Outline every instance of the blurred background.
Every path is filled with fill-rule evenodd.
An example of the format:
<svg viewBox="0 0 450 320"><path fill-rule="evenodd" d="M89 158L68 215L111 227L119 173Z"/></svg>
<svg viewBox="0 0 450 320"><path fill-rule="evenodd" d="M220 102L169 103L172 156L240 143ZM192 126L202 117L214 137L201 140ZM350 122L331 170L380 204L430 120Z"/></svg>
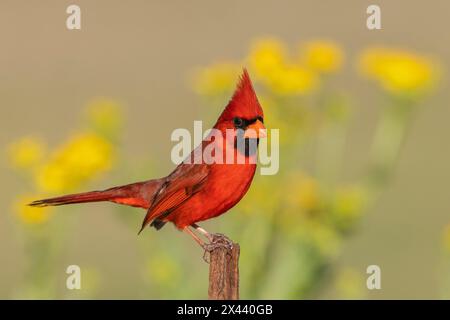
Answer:
<svg viewBox="0 0 450 320"><path fill-rule="evenodd" d="M448 189L450 155L445 138L450 135L447 81L450 47L445 37L450 9L449 1L376 1L381 8L382 30L368 31L366 24L368 1L152 1L80 1L82 30L66 30L66 9L73 1L41 1L39 6L23 1L0 2L0 32L3 49L0 54L1 151L0 299L61 298L194 299L207 297L208 266L202 259L203 252L189 237L169 225L158 232L149 230L137 236L145 210L103 203L35 210L24 205L33 199L62 194L104 188L166 175L172 170L170 133L177 128L192 129L194 120L204 120L204 128L212 125L231 95L242 66L247 66L257 88L268 128L280 128L280 172L274 176L257 176L246 198L227 214L202 224L207 230L224 233L241 245L241 298L429 299L450 297L450 225ZM66 267L73 264L81 266L82 290L66 290ZM366 267L373 264L381 266L381 290L366 289Z"/></svg>

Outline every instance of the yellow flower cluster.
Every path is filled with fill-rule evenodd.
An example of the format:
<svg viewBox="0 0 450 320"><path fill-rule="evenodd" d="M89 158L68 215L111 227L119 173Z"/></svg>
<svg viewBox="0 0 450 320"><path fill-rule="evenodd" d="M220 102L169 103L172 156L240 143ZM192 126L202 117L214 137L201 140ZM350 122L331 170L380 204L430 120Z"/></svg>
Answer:
<svg viewBox="0 0 450 320"><path fill-rule="evenodd" d="M45 192L63 192L72 190L96 175L111 168L112 160L112 146L107 140L94 134L86 133L74 136L65 144L54 152L47 163L38 168L35 178L38 188Z"/></svg>
<svg viewBox="0 0 450 320"><path fill-rule="evenodd" d="M305 64L311 69L321 73L332 73L338 71L342 67L343 61L343 53L338 45L330 41L312 41L306 44L301 50L304 51L304 57L300 57L305 60Z"/></svg>
<svg viewBox="0 0 450 320"><path fill-rule="evenodd" d="M319 83L320 74L336 72L340 69L343 59L342 50L335 44L329 41L314 41L301 46L298 54L290 56L286 45L277 39L269 38L256 41L251 45L248 56L241 63L230 62L218 64L201 70L197 75L194 86L197 92L203 95L216 95L230 90L234 87L236 79L240 72L243 65L249 65L251 73L255 75L255 79L276 95L301 95L309 93L315 89Z"/></svg>
<svg viewBox="0 0 450 320"><path fill-rule="evenodd" d="M431 88L437 78L436 69L431 59L406 51L379 47L366 49L360 57L360 70L369 77L379 82L384 89L394 94L410 94L419 93Z"/></svg>
<svg viewBox="0 0 450 320"><path fill-rule="evenodd" d="M337 71L341 67L343 54L340 48L332 42L322 41L313 41L300 46L298 59L291 58L288 54L288 50L284 44L280 41L275 39L266 39L254 42L247 59L251 68L262 83L266 85L269 90L279 95L299 95L308 93L314 90L319 84L319 75L322 73L329 73Z"/></svg>
<svg viewBox="0 0 450 320"><path fill-rule="evenodd" d="M114 158L114 145L107 137L120 127L119 106L115 103L109 100L102 99L90 104L87 111L89 119L90 129L74 135L63 144L55 150L47 154L45 150L45 145L39 139L32 137L22 138L8 146L8 155L12 167L26 171L34 182L35 194L20 197L13 206L15 211L23 222L31 224L45 222L49 218L50 208L34 208L25 205L31 201L50 195L58 194L71 191L110 169Z"/></svg>

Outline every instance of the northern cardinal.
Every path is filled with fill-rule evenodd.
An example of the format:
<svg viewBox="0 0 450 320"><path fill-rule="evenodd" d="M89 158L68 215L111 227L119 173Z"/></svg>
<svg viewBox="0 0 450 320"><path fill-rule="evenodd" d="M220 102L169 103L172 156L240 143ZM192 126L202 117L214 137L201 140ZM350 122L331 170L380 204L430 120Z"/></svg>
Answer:
<svg viewBox="0 0 450 320"><path fill-rule="evenodd" d="M219 117L214 127L220 134L213 139L205 138L200 145L189 155L188 160L194 160L200 153L194 153L209 146L215 147L225 153L231 150L235 156L239 155L245 157L245 163L199 163L192 161L185 161L178 165L172 173L165 177L111 188L101 191L93 191L34 201L30 206L55 206L69 204L90 202L107 201L147 209L139 234L148 224L158 230L162 228L167 222L171 222L179 229L188 233L202 246L207 245L188 227L192 227L212 242L215 236L202 229L197 223L223 214L239 202L246 193L249 188L254 176L256 168L256 148L250 149L251 142L259 142L259 138L265 137L265 128L263 124L263 112L252 85L248 72L244 69L236 89L231 99ZM238 147L237 139L239 132L243 133L244 147ZM225 134L231 131L237 133L230 137Z"/></svg>

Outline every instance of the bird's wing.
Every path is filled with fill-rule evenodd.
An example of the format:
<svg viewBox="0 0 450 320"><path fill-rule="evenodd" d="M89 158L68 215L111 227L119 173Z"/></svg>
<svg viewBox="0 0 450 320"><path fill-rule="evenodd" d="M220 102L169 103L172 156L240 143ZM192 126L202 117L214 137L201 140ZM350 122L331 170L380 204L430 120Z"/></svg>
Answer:
<svg viewBox="0 0 450 320"><path fill-rule="evenodd" d="M167 178L158 192L156 192L151 206L148 210L139 233L151 222L156 219L161 219L166 217L180 205L186 201L196 193L201 190L209 174L209 167L205 164L185 164L183 163L176 168Z"/></svg>

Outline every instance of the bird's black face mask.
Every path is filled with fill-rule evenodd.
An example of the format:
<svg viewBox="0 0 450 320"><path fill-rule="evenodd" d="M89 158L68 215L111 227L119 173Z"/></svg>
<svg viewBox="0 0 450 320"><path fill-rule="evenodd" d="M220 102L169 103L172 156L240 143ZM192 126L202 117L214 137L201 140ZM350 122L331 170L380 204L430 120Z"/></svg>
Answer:
<svg viewBox="0 0 450 320"><path fill-rule="evenodd" d="M244 138L244 133L245 131L241 129L238 129L237 132L234 142L234 148L238 150L238 152L246 157L252 156L256 155L258 146L259 144L259 138Z"/></svg>

